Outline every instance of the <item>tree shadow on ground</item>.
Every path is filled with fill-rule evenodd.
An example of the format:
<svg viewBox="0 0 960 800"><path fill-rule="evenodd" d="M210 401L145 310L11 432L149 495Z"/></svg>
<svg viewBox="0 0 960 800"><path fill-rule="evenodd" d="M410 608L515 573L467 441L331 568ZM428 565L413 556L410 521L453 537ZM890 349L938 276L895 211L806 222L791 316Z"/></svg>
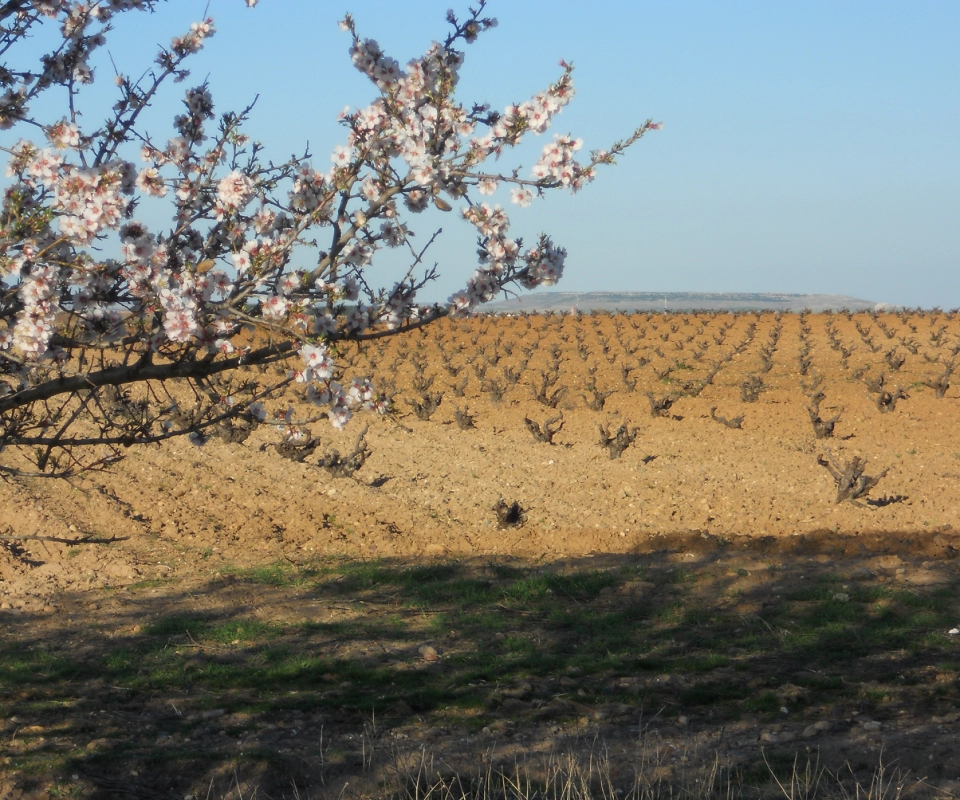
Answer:
<svg viewBox="0 0 960 800"><path fill-rule="evenodd" d="M345 784L375 794L384 759L403 760L429 746L451 763L474 767L494 742L506 761L565 747L591 747L601 738L621 770L636 762L638 743L654 747L671 764L665 742L689 758L723 757L749 771L760 763L759 744L788 763L802 742L826 749L826 757L870 770L881 744L907 767L943 777L960 775L956 755L926 761L959 717L960 638L947 633L960 622L956 538L946 534L888 534L727 540L696 532L652 541L649 552L532 563L503 558L429 562L324 560L229 570L205 582L149 581L121 588L63 595L57 614L2 613L0 758L9 796L148 797L249 797L337 796ZM815 722L825 726L805 740Z"/></svg>

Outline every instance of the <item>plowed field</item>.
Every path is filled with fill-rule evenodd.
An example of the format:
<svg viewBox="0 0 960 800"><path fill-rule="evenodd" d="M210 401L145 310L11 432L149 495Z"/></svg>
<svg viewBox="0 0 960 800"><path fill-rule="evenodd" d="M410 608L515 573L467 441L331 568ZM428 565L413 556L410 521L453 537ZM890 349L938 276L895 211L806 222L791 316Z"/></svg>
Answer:
<svg viewBox="0 0 960 800"><path fill-rule="evenodd" d="M22 583L40 589L162 574L144 550L147 542L175 544L185 550L174 570L195 568L193 553L234 551L231 557L252 561L289 551L380 557L503 554L544 557L646 549L651 537L695 529L717 536L787 536L816 531L912 533L960 529L960 390L950 387L939 400L933 387L960 348L960 319L932 313L920 316L671 315L487 318L441 323L418 334L379 342L342 354L347 375L370 375L394 397L395 418L357 418L340 434L320 422L313 427L323 442L314 456L296 464L274 451L278 433L267 425L243 444L175 442L166 447L135 452L112 474L69 484L8 484L2 488L7 533L70 536L73 529L102 536L130 536L128 543L110 548L125 574L104 575L102 552L89 548L67 563L57 547L23 545L41 568L7 555L4 590L20 596ZM889 471L859 503L836 503L836 484L817 457L829 453L841 467L857 456L867 459L866 475ZM333 446L346 454L365 425L371 457L353 479L335 479L314 464ZM617 459L599 445L601 425L612 435L622 423L637 436ZM492 508L499 498L523 507L524 525L500 531ZM839 414L832 436L817 440L809 411L813 392L820 391L819 416L825 421ZM550 444L536 442L524 419L540 424L562 415L563 426ZM439 406L426 422L413 413L424 394L443 395ZM457 408L472 415L474 427L461 429L454 418ZM907 393L887 409L877 405L883 391L893 395ZM715 416L743 419L739 430L711 419ZM534 399L546 376L549 405ZM650 401L674 400L655 417Z"/></svg>

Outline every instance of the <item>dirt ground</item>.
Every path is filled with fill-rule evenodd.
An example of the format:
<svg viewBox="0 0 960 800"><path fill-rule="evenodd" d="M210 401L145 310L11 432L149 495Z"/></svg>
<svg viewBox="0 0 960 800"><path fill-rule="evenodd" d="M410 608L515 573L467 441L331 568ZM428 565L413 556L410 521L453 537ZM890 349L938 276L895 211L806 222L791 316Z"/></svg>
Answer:
<svg viewBox="0 0 960 800"><path fill-rule="evenodd" d="M867 568L872 581L917 587L955 585L960 553L960 389L950 386L937 398L936 380L948 381L960 343L960 317L939 312L901 314L659 314L485 318L443 322L422 332L342 352L345 376L368 375L394 398L395 413L385 418L358 416L343 433L316 423L321 446L301 463L280 456L277 429L265 424L243 443L173 441L161 447L134 450L111 471L60 481L8 479L0 483L0 610L7 636L75 636L81 616L120 633L144 622L121 594L95 604L97 593L161 580L178 592L151 596L148 616L169 613L171 603L188 603L191 609L252 602L214 583L224 569L334 557L419 564L436 560L475 564L511 559L552 569L574 562L708 563L753 574L757 560L784 565L779 587L795 585L829 566L846 574ZM914 736L917 763L945 751L959 716L952 700L942 708L905 711L886 740ZM857 456L867 459L866 475L885 475L859 502L836 502L837 483L818 458L830 458L841 468ZM365 425L370 457L352 477L332 477L316 460L334 447L345 454ZM655 728L683 748L714 747L718 730L702 717L685 727ZM843 710L824 711L825 730L855 732L855 747L878 749L882 741ZM611 435L623 424L637 436L616 459L599 442L602 428ZM750 719L723 727L722 738L758 742L760 720ZM522 524L500 527L493 509L499 498L522 508ZM563 414L552 444L535 441L524 420L539 424ZM816 438L809 408L820 391L819 420L838 416L831 437ZM443 400L428 419L419 419L414 405L439 392ZM698 553L697 541L732 543L731 556ZM57 542L85 537L112 542L80 545ZM583 715L601 727L613 724L592 711ZM258 608L280 601L264 589ZM458 425L458 410L472 417L472 428ZM799 737L810 722L793 730L784 722L780 730ZM743 418L738 429L714 417ZM741 586L761 595L769 586Z"/></svg>

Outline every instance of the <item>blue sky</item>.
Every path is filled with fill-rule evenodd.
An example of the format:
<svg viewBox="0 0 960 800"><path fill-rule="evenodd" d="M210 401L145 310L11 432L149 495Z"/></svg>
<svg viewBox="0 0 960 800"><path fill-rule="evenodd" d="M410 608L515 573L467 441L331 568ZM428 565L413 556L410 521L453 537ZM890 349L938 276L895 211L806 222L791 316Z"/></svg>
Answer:
<svg viewBox="0 0 960 800"><path fill-rule="evenodd" d="M665 122L576 197L558 195L512 212L513 233L531 241L543 229L570 251L561 290L834 292L907 306L960 307L960 4L953 2L664 2L492 1L487 10L501 23L468 48L459 92L463 103L488 101L496 107L525 99L557 77L560 57L576 64L577 97L559 117L553 130L584 137L586 149L606 146L649 117ZM403 64L446 33L445 9L466 10L452 0L407 2L368 0L343 5L317 0L263 0L251 11L239 0L209 0L219 31L195 62L190 86L208 76L218 111L240 108L259 95L249 130L277 160L310 145L317 167L327 169L330 151L343 137L334 117L342 107L367 105L374 89L348 62L349 38L335 24L346 9L354 14L361 35L374 38ZM108 48L120 69L134 75L146 67L155 43L164 42L202 14L207 0L171 0L154 15L133 15L120 21ZM473 231L453 214L415 218L422 242L439 225L445 234L432 253L443 275L428 299L442 299L463 284L474 268ZM167 137L181 87L169 87L150 120L150 132ZM504 166L532 165L547 137L531 141ZM100 67L97 93L112 89L108 64Z"/></svg>

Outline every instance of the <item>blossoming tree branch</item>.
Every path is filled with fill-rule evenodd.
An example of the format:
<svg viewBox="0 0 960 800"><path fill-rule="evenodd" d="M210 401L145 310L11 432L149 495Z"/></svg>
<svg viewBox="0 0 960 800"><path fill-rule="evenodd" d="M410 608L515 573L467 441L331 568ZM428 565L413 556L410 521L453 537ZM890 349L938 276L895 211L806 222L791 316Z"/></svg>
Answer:
<svg viewBox="0 0 960 800"><path fill-rule="evenodd" d="M113 19L126 12L155 12L163 0L9 0L0 3L0 148L9 155L0 225L0 473L64 476L112 463L130 446L188 434L198 444L217 431L241 438L258 423L275 424L290 442L305 435L306 425L325 418L340 428L356 410L387 411L368 377L343 375L336 362L338 343L395 335L450 315L466 314L504 292L555 284L563 273L566 252L544 233L529 248L511 234L506 210L483 200L502 188L522 208L552 189L576 192L657 124L647 120L629 138L582 157L580 139L555 134L527 175L493 166L528 135L542 135L573 96L572 67L562 62L558 80L529 99L496 111L485 104L462 105L455 94L466 46L495 25L482 0L462 19L448 12L448 37L403 67L372 40L360 38L349 14L342 22L353 64L375 84L380 96L367 107L341 113L345 136L325 170L307 155L275 165L241 130L253 107L216 118L208 85L189 87L168 136L143 130L140 116L162 90L189 77L187 62L215 32L213 19L199 21L157 54L153 67L138 80L116 75L117 101L107 112L82 107L94 52L105 44ZM423 266L426 248L414 248L411 218L430 206L458 212L477 232L480 257L476 270L446 304L418 304L418 294L438 273ZM409 258L392 286L371 286L368 269L383 248L404 248ZM314 414L294 420L292 410L268 419L265 402L298 387ZM13 63L26 40L55 26L54 48L35 63ZM137 217L144 198L162 198L171 205L169 228L151 228ZM42 121L30 111L38 96L53 89L66 98L60 116Z"/></svg>

